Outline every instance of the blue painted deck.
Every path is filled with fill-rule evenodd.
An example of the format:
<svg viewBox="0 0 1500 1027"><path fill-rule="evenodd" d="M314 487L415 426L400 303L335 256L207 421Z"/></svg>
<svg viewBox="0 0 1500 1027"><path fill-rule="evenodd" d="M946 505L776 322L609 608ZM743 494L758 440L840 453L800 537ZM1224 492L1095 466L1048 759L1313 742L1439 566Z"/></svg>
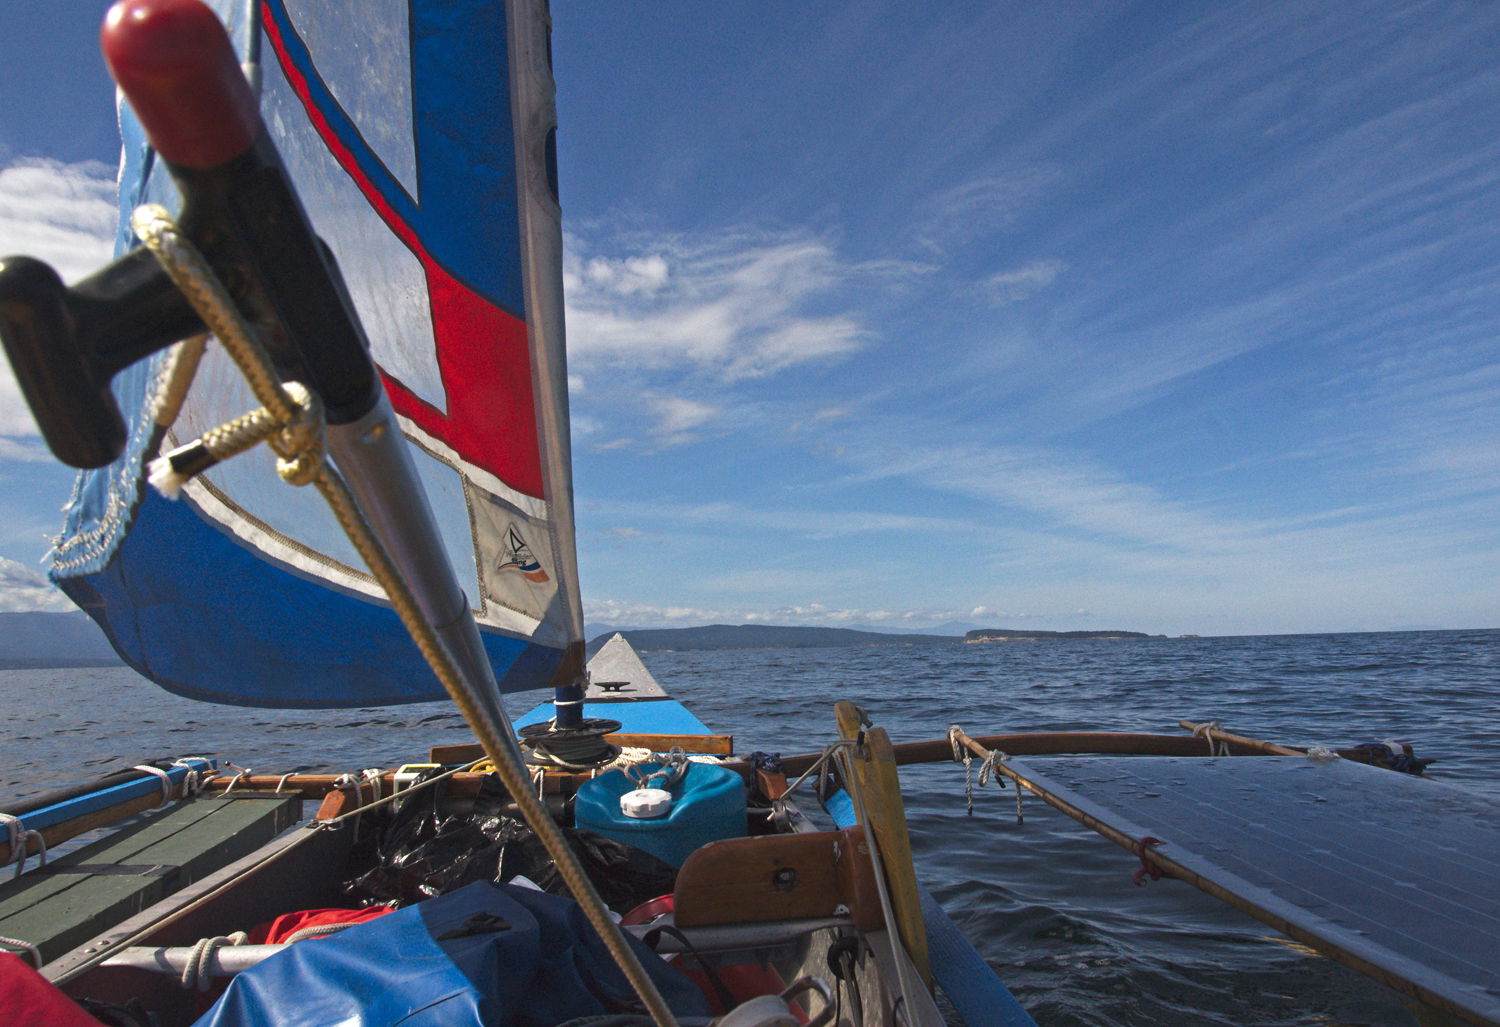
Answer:
<svg viewBox="0 0 1500 1027"><path fill-rule="evenodd" d="M642 734L709 735L714 733L680 703L671 699L644 699L624 702L585 702L583 715L587 718L605 718L621 721L623 733ZM553 705L549 702L539 705L514 721L514 726L518 729L534 723L545 722L553 718Z"/></svg>

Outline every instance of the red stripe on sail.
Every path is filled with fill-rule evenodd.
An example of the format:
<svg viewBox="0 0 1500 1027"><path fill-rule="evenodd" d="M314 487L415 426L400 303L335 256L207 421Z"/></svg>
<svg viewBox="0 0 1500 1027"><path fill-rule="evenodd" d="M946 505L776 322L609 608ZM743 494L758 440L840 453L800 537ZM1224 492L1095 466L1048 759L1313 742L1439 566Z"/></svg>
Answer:
<svg viewBox="0 0 1500 1027"><path fill-rule="evenodd" d="M313 100L306 79L287 56L276 20L267 11L262 23L287 80L325 146L388 227L419 260L426 275L439 370L448 404L446 413L431 406L382 368L381 375L394 408L429 434L448 444L463 460L490 473L521 493L545 499L535 405L531 384L530 342L525 322L483 299L448 273L432 257L413 228L400 217L369 178Z"/></svg>
<svg viewBox="0 0 1500 1027"><path fill-rule="evenodd" d="M473 293L430 260L425 261L439 365L448 405L447 413L439 411L382 371L383 378L395 409L428 433L448 443L464 459L491 472L516 490L534 497L545 498L532 390L529 342L525 324Z"/></svg>

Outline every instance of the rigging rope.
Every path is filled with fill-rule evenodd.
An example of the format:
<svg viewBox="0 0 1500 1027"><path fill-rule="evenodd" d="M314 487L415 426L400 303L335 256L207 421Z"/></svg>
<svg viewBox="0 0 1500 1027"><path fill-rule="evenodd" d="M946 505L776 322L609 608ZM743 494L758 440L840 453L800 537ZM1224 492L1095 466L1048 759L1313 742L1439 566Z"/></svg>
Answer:
<svg viewBox="0 0 1500 1027"><path fill-rule="evenodd" d="M278 381L272 362L209 265L176 227L163 207L148 204L133 212L132 226L244 374L254 396L282 427L265 439L278 455L277 471L289 484L314 484L361 557L386 592L390 602L430 666L464 716L526 820L553 859L561 877L651 1015L660 1027L676 1027L677 1021L634 951L630 948L551 814L532 792L529 774L515 754L515 747L472 693L442 640L425 620L404 578L367 522L346 482L323 458L320 403L308 393L305 406Z"/></svg>

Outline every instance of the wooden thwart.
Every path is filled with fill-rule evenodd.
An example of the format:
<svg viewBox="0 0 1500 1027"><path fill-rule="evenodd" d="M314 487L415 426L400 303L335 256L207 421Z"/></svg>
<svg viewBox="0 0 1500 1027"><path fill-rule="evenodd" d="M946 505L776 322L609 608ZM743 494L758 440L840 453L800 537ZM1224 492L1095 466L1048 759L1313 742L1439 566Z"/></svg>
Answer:
<svg viewBox="0 0 1500 1027"><path fill-rule="evenodd" d="M689 855L678 874L674 895L674 923L681 927L802 919L832 916L840 904L847 907L856 926L869 931L883 926L873 867L862 829L853 827L835 831L739 838L708 843Z"/></svg>
<svg viewBox="0 0 1500 1027"><path fill-rule="evenodd" d="M0 882L0 935L27 941L39 948L44 962L57 958L164 897L260 847L299 819L301 796L296 794L237 793L228 797L193 799L100 841L53 860L17 879Z"/></svg>

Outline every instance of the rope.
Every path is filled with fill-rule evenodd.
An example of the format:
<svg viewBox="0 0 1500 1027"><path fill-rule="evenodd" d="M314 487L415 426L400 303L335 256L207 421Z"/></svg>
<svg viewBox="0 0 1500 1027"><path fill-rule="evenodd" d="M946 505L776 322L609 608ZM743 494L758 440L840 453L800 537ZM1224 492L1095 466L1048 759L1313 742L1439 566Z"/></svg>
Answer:
<svg viewBox="0 0 1500 1027"><path fill-rule="evenodd" d="M210 968L212 960L220 947L244 945L248 939L248 933L241 931L227 935L200 939L193 947L186 960L180 979L183 989L205 992L209 989L212 979Z"/></svg>
<svg viewBox="0 0 1500 1027"><path fill-rule="evenodd" d="M152 421L164 428L169 428L175 423L204 353L210 335L203 333L182 341L173 348L159 378L156 393L151 402Z"/></svg>
<svg viewBox="0 0 1500 1027"><path fill-rule="evenodd" d="M45 866L47 861L46 840L40 831L25 828L22 818L5 813L0 813L0 822L8 831L10 852L9 861L15 864L14 878L19 878L23 872L29 853L30 842L35 841L38 847L38 867Z"/></svg>
<svg viewBox="0 0 1500 1027"><path fill-rule="evenodd" d="M161 799L155 809L159 809L168 805L172 800L172 782L168 772L160 768L148 764L134 765L131 769L154 775L158 778L161 792Z"/></svg>
<svg viewBox="0 0 1500 1027"><path fill-rule="evenodd" d="M964 765L965 779L966 815L972 817L973 805L972 755L959 741L960 725L950 725L948 736L952 748L954 762L960 762Z"/></svg>
<svg viewBox="0 0 1500 1027"><path fill-rule="evenodd" d="M208 776L214 772L213 762L205 756L191 756L174 760L172 766L185 768L186 772L180 793L182 798L194 797L201 792Z"/></svg>
<svg viewBox="0 0 1500 1027"><path fill-rule="evenodd" d="M960 725L954 724L949 727L948 737L953 750L954 761L963 763L965 775L966 814L972 818L974 781L972 771L973 752L959 740L963 733ZM1009 756L1000 750L984 750L986 754L980 768L978 786L983 788L993 776L999 788L1003 790L1006 784L1004 776L998 770L998 764L1008 761ZM1024 822L1021 790L1018 785L1016 789L1017 810L1016 815L1018 824Z"/></svg>
<svg viewBox="0 0 1500 1027"><path fill-rule="evenodd" d="M1198 725L1193 731L1194 737L1203 737L1207 742L1210 756L1230 756L1231 754L1228 743L1222 739L1215 739L1214 731L1222 731L1221 725L1217 722L1209 722Z"/></svg>
<svg viewBox="0 0 1500 1027"><path fill-rule="evenodd" d="M622 747L606 741L599 735L591 735L580 738L527 739L527 745L531 752L531 762L576 772L586 772L613 765L621 755Z"/></svg>
<svg viewBox="0 0 1500 1027"><path fill-rule="evenodd" d="M564 882L654 1020L663 1027L676 1027L676 1019L611 917L603 901L544 804L532 794L529 776L501 724L470 690L442 640L424 618L412 593L382 544L370 528L343 478L321 456L321 412L314 401L304 410L282 387L270 360L208 264L185 237L179 235L165 209L150 205L135 210L131 225L240 368L257 400L288 427L267 440L280 458L276 469L289 484L315 484L359 555L386 592L394 610L492 760L505 787L555 863Z"/></svg>
<svg viewBox="0 0 1500 1027"><path fill-rule="evenodd" d="M414 792L433 785L441 781L461 773L474 771L483 761L477 761L473 763L458 766L431 777L416 781L404 788L396 790L386 797L372 801L368 806L322 821L314 821L309 825L315 829L331 829L340 826L343 821L357 817L365 810L389 804Z"/></svg>
<svg viewBox="0 0 1500 1027"><path fill-rule="evenodd" d="M43 967L43 959L37 946L24 940L0 935L0 945L4 945L10 950L19 950L14 954L27 953L31 957L38 971Z"/></svg>
<svg viewBox="0 0 1500 1027"><path fill-rule="evenodd" d="M235 770L235 774L226 785L221 796L226 796L238 785L243 781L251 777L253 772L250 768L243 768L229 761L225 761L227 766Z"/></svg>
<svg viewBox="0 0 1500 1027"><path fill-rule="evenodd" d="M348 929L357 925L356 921L348 922L317 924L300 929L284 939L285 945L308 939L328 936Z"/></svg>

